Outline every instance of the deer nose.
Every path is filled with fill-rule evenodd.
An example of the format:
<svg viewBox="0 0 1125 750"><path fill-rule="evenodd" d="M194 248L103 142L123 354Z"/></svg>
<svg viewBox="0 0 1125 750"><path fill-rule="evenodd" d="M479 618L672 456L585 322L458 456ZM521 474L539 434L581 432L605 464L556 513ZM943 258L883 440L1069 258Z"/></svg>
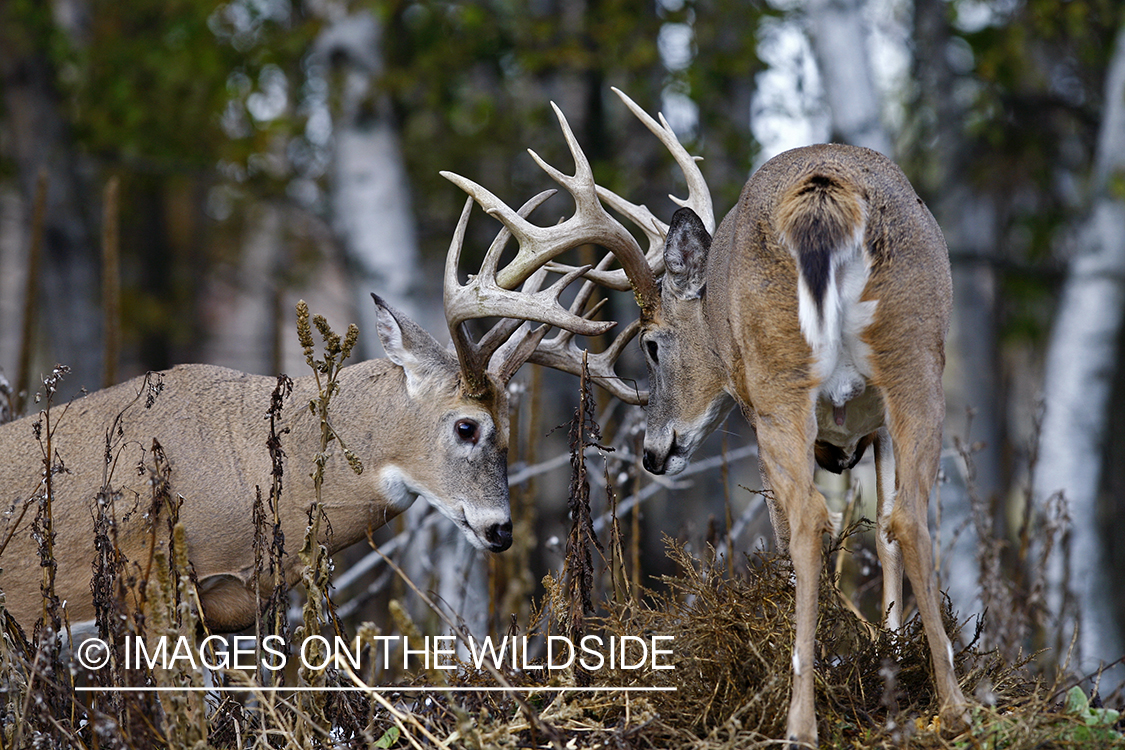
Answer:
<svg viewBox="0 0 1125 750"><path fill-rule="evenodd" d="M664 462L658 460L655 452L650 449L645 449L642 461L643 467L650 473L659 475L664 473Z"/></svg>
<svg viewBox="0 0 1125 750"><path fill-rule="evenodd" d="M512 524L510 520L502 524L493 524L487 531L485 536L492 552L501 552L508 549L512 544L513 539L512 534Z"/></svg>

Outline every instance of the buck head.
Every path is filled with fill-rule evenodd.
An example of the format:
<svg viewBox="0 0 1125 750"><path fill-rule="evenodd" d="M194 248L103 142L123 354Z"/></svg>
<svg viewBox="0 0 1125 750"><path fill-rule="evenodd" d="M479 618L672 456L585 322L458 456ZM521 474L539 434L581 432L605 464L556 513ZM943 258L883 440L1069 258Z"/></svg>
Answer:
<svg viewBox="0 0 1125 750"><path fill-rule="evenodd" d="M402 369L408 406L397 414L415 423L413 431L391 454L402 456L401 460L390 462L381 469L379 480L383 493L398 504L408 504L413 496L420 496L457 525L476 548L498 552L508 549L512 542L507 465L509 431L507 390L491 373L481 373L485 387L470 393L466 388L458 358L407 317L373 295L377 308L377 329L387 357Z"/></svg>
<svg viewBox="0 0 1125 750"><path fill-rule="evenodd" d="M383 468L380 480L384 494L408 504L412 496L422 497L460 527L473 545L496 552L508 549L512 542L507 465L509 430L507 384L519 367L533 355L552 324L567 332L599 336L614 323L589 320L563 307L557 297L589 267L573 270L543 289L549 272L542 267L552 259L552 247L543 248L519 233L521 249L514 262L501 270L498 259L511 235L508 229L501 230L485 255L480 271L462 285L457 268L474 198L467 199L448 251L443 286L444 309L453 347L444 349L422 328L372 294L378 309L378 332L388 358L403 369L405 397L411 401L411 411L423 415L415 438L402 448L411 457ZM468 321L492 316L501 320L475 342L469 334ZM543 193L505 220L519 221L551 194ZM545 324L532 330L530 322Z"/></svg>
<svg viewBox="0 0 1125 750"><path fill-rule="evenodd" d="M681 208L674 216L668 230L664 247L665 272L661 284L659 303L651 306L651 312L643 316L640 339L649 374L649 390L643 464L648 471L657 474L676 474L684 469L696 448L723 420L734 403L724 390L721 363L711 344L713 337L703 313L706 290L706 266L712 238L692 208Z"/></svg>

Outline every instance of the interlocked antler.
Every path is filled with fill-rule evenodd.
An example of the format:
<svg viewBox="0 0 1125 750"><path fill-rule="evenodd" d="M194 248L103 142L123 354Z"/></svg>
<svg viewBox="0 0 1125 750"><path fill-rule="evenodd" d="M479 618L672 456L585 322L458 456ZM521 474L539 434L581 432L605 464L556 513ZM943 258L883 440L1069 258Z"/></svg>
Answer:
<svg viewBox="0 0 1125 750"><path fill-rule="evenodd" d="M639 332L642 324L639 317L624 328L604 351L596 354L586 353L587 374L599 385L624 402L636 405L645 405L648 400L648 390L638 390L635 383L622 379L615 371L615 363L625 348ZM533 363L554 368L581 377L583 362L583 350L575 344L575 332L563 329L551 338L540 341L528 360ZM581 311L589 300L595 287L595 282L586 281L572 302L571 312ZM603 274L613 257L611 253L586 275ZM593 315L605 302L604 297L586 315Z"/></svg>
<svg viewBox="0 0 1125 750"><path fill-rule="evenodd" d="M532 271L519 292L498 284L498 264L500 255L511 235L507 229L502 229L486 253L480 272L461 285L458 276L458 267L466 229L473 202L471 196L465 204L447 255L444 283L444 305L447 322L461 367L465 388L469 394L484 395L490 388L486 372L490 372L504 385L531 353L547 331L546 325L529 333L525 327L520 336L512 336L524 320L540 322L589 336L602 334L614 326L614 322L592 321L563 307L558 300L560 293L590 267L569 268L560 279L545 289L539 290L548 272L541 267L553 256L520 251L524 267ZM496 316L503 319L476 343L472 341L464 325L467 320ZM515 215L521 220L553 194L554 190L543 192L529 200Z"/></svg>
<svg viewBox="0 0 1125 750"><path fill-rule="evenodd" d="M528 150L535 162L572 196L576 207L574 215L556 226L539 227L525 217L554 191L538 195L516 212L488 190L467 178L448 172L440 173L463 190L505 226L490 249L478 278L465 288L456 283L456 264L469 207L462 216L446 268L446 315L468 381L469 371L480 372L493 351L503 362L489 364L489 371L511 374L522 361L531 361L576 374L581 370L582 352L574 343L574 336L605 332L612 325L589 320L596 309L582 313L596 284L616 290L633 290L643 320L654 314L660 302L657 275L663 271L663 244L667 227L645 207L636 205L595 184L591 167L560 108L551 103L576 167L573 176L562 173ZM626 105L669 150L684 173L690 195L685 200L670 196L677 205L692 207L712 233L714 221L710 195L694 158L687 153L662 115L658 123L618 89L613 89ZM626 345L641 328L639 320L624 329L603 353L587 356L590 374L617 397L634 404L647 402L647 393L625 384L614 372L614 364ZM475 346L469 342L460 324L471 317L505 316L548 323L563 329L551 339L545 339L546 327L531 331L518 320L501 322ZM588 244L600 245L611 252L596 268L568 266L551 261L568 249ZM638 226L650 243L644 252L631 233L607 211L602 201ZM561 291L580 275L587 280L567 312L556 302ZM504 244L514 235L520 245L515 259L505 268L497 271L497 261ZM562 279L540 292L547 271L562 274ZM518 302L522 297L539 301L535 314L529 314ZM622 268L607 270L612 257ZM523 292L509 291L524 282Z"/></svg>
<svg viewBox="0 0 1125 750"><path fill-rule="evenodd" d="M575 163L575 175L568 176L546 163L532 151L528 151L540 167L572 195L576 206L575 215L560 224L548 227L540 227L529 222L481 185L448 171L441 174L460 187L480 204L485 211L499 220L519 242L520 248L515 259L495 278L499 286L510 289L521 283L545 262L572 248L588 244L600 245L611 251L620 263L642 310L651 310L657 304L659 292L654 272L636 240L620 222L607 212L599 199L590 164L578 144L565 117L556 105L552 105Z"/></svg>

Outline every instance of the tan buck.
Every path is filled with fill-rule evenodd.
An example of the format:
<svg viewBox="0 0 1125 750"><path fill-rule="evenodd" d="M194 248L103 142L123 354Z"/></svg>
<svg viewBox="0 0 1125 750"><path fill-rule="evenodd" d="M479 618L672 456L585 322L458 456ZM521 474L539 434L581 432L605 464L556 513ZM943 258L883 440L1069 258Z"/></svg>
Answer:
<svg viewBox="0 0 1125 750"><path fill-rule="evenodd" d="M330 413L332 428L362 462L363 472L356 475L338 450L328 457L322 496L327 519L321 539L331 554L361 540L422 497L453 521L475 547L500 553L513 543L506 464L509 436L507 382L546 332L514 324L511 318L533 320L595 334L613 324L584 321L561 306L556 297L577 275L573 274L542 290L544 259L521 255L517 282L497 285L497 260L508 237L503 231L487 254L481 273L462 286L456 270L472 201L467 201L447 259L444 306L456 354L439 345L427 332L377 297L378 334L388 356L342 368ZM171 492L184 500L179 511L206 624L215 632L240 630L254 624L259 599L251 584L255 564L252 510L258 485L268 494L272 466L267 444L269 425L265 419L276 380L207 365L185 365L160 373L164 391L145 409L142 377L53 408L52 463L66 468L53 474L51 512L55 532L56 592L73 624L95 618L90 578L94 559L93 507L107 469L107 431L114 444L110 480L119 544L133 574L144 568L151 552L155 519L148 516L153 439L158 440L171 468ZM8 610L24 628L31 628L44 611L40 588L44 575L32 522L46 487L41 444L35 439L35 415L0 427L0 485L5 513L0 522L0 584ZM278 425L288 459L279 516L288 547L283 565L290 584L301 574L297 556L315 494L310 472L322 438L320 420L308 407L319 391L313 376L296 379ZM465 321L488 316L505 318L475 343L465 331ZM522 291L509 291L534 273ZM543 201L546 194L528 203L527 212Z"/></svg>
<svg viewBox="0 0 1125 750"><path fill-rule="evenodd" d="M613 288L633 288L641 316L598 361L596 371L621 398L648 405L643 465L657 475L681 472L700 443L736 404L756 429L763 480L772 491L771 516L780 546L790 551L796 587L796 624L787 741L815 747L817 735L814 701L815 635L822 535L830 530L827 504L813 482L814 462L836 473L853 466L873 443L877 475L877 545L884 576L884 609L890 629L901 625L903 564L910 579L930 645L943 720L954 727L964 723L968 710L954 671L951 645L942 623L927 521L928 498L938 470L944 410L942 375L951 301L951 279L946 247L938 225L896 165L876 152L838 144L795 149L770 160L749 179L737 204L715 231L703 176L664 121L657 123L621 94L627 105L672 152L687 178L690 195L667 227L640 208L593 184L588 164L560 112L558 117L578 168L573 179L543 167L572 193L579 207L568 234L618 250L630 242L620 225L579 220L604 213L597 196L636 224L650 240L647 260L633 241L634 260L621 271L592 271L586 276ZM649 373L649 394L638 392L613 377L613 363L626 337L638 330ZM517 236L551 231L533 227L483 189L459 178L460 184ZM532 359L575 372L579 361L571 333L562 333L540 348Z"/></svg>

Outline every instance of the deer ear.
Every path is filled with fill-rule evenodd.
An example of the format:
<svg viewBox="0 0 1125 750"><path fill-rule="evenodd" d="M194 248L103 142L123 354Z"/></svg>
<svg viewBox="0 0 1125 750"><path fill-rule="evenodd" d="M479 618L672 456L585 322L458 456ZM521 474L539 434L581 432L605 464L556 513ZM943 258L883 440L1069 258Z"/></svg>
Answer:
<svg viewBox="0 0 1125 750"><path fill-rule="evenodd" d="M447 377L451 371L455 377L457 370L456 361L452 355L438 344L432 336L402 313L391 307L377 295L371 294L377 309L377 332L388 359L403 368L406 375L408 393L414 396L435 384L438 378Z"/></svg>
<svg viewBox="0 0 1125 750"><path fill-rule="evenodd" d="M693 299L701 297L704 293L707 255L711 244L711 237L696 213L691 208L681 208L674 214L665 239L664 256L666 269L665 284L674 296L680 299Z"/></svg>

